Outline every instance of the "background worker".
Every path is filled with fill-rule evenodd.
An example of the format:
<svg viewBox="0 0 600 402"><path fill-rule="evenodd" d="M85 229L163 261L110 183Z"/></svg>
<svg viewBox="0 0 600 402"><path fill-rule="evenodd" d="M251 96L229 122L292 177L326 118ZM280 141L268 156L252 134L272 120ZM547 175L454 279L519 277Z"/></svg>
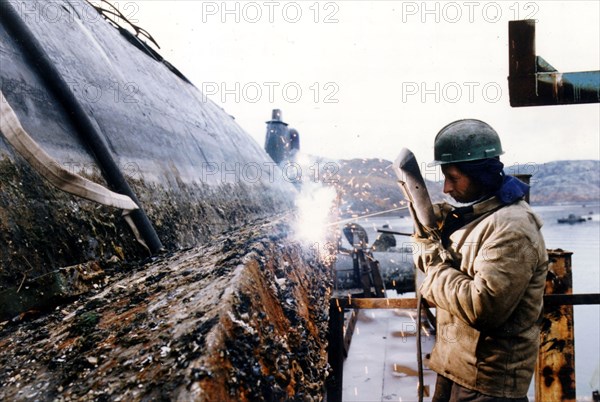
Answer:
<svg viewBox="0 0 600 402"><path fill-rule="evenodd" d="M441 240L416 238L422 252L415 256L415 264L427 274L419 290L424 298L437 307L437 334L429 365L438 374L433 402L450 401L526 401L539 347L539 329L537 323L541 314L548 259L545 244L540 231L542 223L523 199L529 187L512 176L505 175L499 157L503 152L498 134L487 124L479 120L469 119L454 122L443 128L436 136L434 146L435 164L439 164L445 177L444 192L463 205L459 207L442 204L437 205L442 233Z"/></svg>
<svg viewBox="0 0 600 402"><path fill-rule="evenodd" d="M391 248L396 247L396 240L394 234L387 232L381 232L377 237L372 246L373 251L387 251ZM389 230L389 225L384 223L383 228L385 230Z"/></svg>

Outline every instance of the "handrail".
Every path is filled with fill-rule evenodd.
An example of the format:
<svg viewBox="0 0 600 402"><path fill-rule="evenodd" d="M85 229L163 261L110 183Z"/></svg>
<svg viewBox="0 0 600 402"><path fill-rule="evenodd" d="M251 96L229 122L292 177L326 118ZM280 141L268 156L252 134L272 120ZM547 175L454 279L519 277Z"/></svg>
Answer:
<svg viewBox="0 0 600 402"><path fill-rule="evenodd" d="M330 298L330 306L329 361L332 368L332 374L327 387L327 395L328 401L334 402L338 402L342 400L343 371L343 362L345 357L344 348L344 309L417 309L417 298L364 298L360 297L356 298L350 297L334 297ZM572 306L573 305L596 305L600 304L600 294L549 294L543 296L544 307Z"/></svg>
<svg viewBox="0 0 600 402"><path fill-rule="evenodd" d="M339 308L346 309L352 308L359 309L393 309L397 308L404 309L413 309L417 307L417 298L359 298L332 298L335 302L335 306ZM577 305L595 305L600 304L600 294L553 294L544 296L544 306Z"/></svg>

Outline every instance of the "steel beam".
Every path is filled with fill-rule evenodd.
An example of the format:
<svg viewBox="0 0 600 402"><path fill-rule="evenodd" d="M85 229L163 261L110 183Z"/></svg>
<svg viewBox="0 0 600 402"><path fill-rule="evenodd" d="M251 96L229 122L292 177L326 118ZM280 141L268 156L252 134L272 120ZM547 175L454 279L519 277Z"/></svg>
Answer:
<svg viewBox="0 0 600 402"><path fill-rule="evenodd" d="M595 103L600 102L600 71L592 71L565 73L559 72L541 57L536 55L535 38L535 20L509 21L509 75L508 80L511 107L557 105Z"/></svg>

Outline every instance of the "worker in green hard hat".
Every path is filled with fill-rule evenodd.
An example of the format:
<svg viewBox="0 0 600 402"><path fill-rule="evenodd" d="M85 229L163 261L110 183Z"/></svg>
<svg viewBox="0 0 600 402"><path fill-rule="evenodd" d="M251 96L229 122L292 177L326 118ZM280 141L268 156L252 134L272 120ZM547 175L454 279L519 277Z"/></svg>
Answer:
<svg viewBox="0 0 600 402"><path fill-rule="evenodd" d="M528 189L527 185L504 173L500 156L503 152L499 136L493 128L481 120L465 119L448 124L436 136L434 145L435 165L440 165L445 178L443 191L463 205L440 204L436 206L441 230L441 239L416 239L421 251L415 255L415 264L426 273L420 291L424 298L437 307L437 334L429 365L438 375L432 402L453 401L526 401L539 347L539 330L537 323L541 313L548 259L544 241L540 231L542 223L523 199Z"/></svg>

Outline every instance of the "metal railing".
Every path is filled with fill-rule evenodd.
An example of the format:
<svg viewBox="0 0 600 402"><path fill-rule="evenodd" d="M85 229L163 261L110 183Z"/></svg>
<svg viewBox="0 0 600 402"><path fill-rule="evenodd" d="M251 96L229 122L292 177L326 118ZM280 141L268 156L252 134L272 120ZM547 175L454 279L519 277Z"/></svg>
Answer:
<svg viewBox="0 0 600 402"><path fill-rule="evenodd" d="M575 360L573 314L573 305L600 305L600 294L572 294L571 252L559 250L548 250L550 261L544 300L544 312L542 330L540 337L540 346L535 377L535 401L576 401L575 380ZM343 385L343 365L349 349L354 325L353 319L346 324L343 317L346 309L417 309L417 298L381 298L335 297L330 300L329 342L328 357L332 372L327 384L327 402L341 402Z"/></svg>

